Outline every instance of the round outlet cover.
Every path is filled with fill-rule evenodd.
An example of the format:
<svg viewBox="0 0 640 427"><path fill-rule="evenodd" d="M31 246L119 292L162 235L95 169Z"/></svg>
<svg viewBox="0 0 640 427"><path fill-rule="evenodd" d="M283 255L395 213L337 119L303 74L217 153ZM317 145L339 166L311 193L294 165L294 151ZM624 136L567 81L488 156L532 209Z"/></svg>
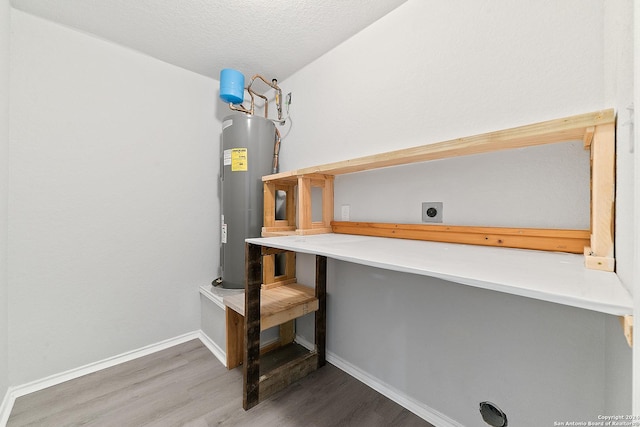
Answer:
<svg viewBox="0 0 640 427"><path fill-rule="evenodd" d="M503 411L494 404L490 402L486 401L480 403L480 412L484 421L489 425L493 427L507 427L508 423L506 415Z"/></svg>

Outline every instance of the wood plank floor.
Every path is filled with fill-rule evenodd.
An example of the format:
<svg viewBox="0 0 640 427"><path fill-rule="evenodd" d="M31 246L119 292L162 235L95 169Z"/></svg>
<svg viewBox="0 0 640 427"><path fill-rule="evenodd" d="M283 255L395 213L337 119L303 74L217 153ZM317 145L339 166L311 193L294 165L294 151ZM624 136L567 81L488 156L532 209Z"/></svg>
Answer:
<svg viewBox="0 0 640 427"><path fill-rule="evenodd" d="M228 371L198 339L18 398L15 403L7 427L32 426L42 427L91 426L136 427L141 426L187 426L191 427L222 426L408 426L434 427L428 423L337 368L329 364L248 411L242 410L242 373L240 369Z"/></svg>

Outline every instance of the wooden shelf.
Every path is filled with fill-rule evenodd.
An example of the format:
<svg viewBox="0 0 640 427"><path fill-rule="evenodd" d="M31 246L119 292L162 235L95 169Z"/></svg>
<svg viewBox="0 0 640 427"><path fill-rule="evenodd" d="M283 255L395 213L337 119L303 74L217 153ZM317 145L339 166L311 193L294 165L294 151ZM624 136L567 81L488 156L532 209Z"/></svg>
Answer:
<svg viewBox="0 0 640 427"><path fill-rule="evenodd" d="M325 175L339 175L381 168L455 157L470 155L563 142L579 140L583 140L587 148L594 139L595 127L615 123L615 117L614 110L609 109L503 130L404 149L342 161L264 176L263 181L278 181L294 183L297 176L314 174Z"/></svg>
<svg viewBox="0 0 640 427"><path fill-rule="evenodd" d="M247 242L257 245L323 256L335 259L379 268L434 277L461 284L616 315L629 315L633 313L633 300L615 273L585 269L582 255L575 254L433 242L341 234L322 234L324 235L272 237L248 239Z"/></svg>
<svg viewBox="0 0 640 427"><path fill-rule="evenodd" d="M271 352L261 357L259 383L258 382L259 396L261 401L307 375L317 369L318 359L318 353L314 350L308 350L304 347L295 343L290 343Z"/></svg>
<svg viewBox="0 0 640 427"><path fill-rule="evenodd" d="M615 206L615 111L610 109L498 131L347 160L270 175L264 177L264 218L263 237L294 235L311 235L334 232L405 238L418 238L443 242L473 244L555 251L565 251L584 254L584 264L587 268L612 272L615 268L613 227ZM480 227L438 226L428 228L422 224L400 229L398 224L382 224L358 226L354 223L333 223L333 188L335 175L344 174L427 161L563 142L582 140L585 148L591 150L591 230L552 230L538 229L518 230L493 227ZM322 189L322 221L312 222L311 191L314 187ZM278 191L286 192L286 219L275 220L275 198Z"/></svg>
<svg viewBox="0 0 640 427"><path fill-rule="evenodd" d="M284 323L312 312L318 310L318 300L315 296L314 289L297 283L282 285L274 288L261 290L260 307L260 329L265 330ZM245 316L245 294L243 292L237 294L224 297L223 301L226 306L232 309L241 316Z"/></svg>

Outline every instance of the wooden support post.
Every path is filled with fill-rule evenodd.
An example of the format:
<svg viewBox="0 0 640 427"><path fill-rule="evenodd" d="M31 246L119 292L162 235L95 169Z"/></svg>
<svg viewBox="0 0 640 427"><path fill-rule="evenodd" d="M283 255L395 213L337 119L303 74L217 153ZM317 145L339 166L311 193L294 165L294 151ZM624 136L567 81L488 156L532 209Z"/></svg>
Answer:
<svg viewBox="0 0 640 427"><path fill-rule="evenodd" d="M243 407L246 411L259 403L260 359L260 294L262 279L261 264L261 246L245 243L245 266L246 280L245 284L244 337L243 392Z"/></svg>
<svg viewBox="0 0 640 427"><path fill-rule="evenodd" d="M315 343L316 351L318 356L317 363L317 368L324 366L326 363L326 300L327 258L324 256L316 255L316 274L315 295L318 300L318 309L315 313Z"/></svg>
<svg viewBox="0 0 640 427"><path fill-rule="evenodd" d="M301 175L298 179L298 229L303 231L312 229L312 204L311 179Z"/></svg>
<svg viewBox="0 0 640 427"><path fill-rule="evenodd" d="M243 360L244 330L244 317L230 307L226 307L225 311L226 317L226 357L227 369L231 370L241 365Z"/></svg>
<svg viewBox="0 0 640 427"><path fill-rule="evenodd" d="M595 126L590 126L585 129L585 132L583 138L583 143L585 150L589 150L591 147L591 145L595 131Z"/></svg>
<svg viewBox="0 0 640 427"><path fill-rule="evenodd" d="M262 289L269 289L271 285L276 282L275 274L276 264L276 258L277 254L272 254L266 255L265 256L263 252L262 263Z"/></svg>
<svg viewBox="0 0 640 427"><path fill-rule="evenodd" d="M592 159L591 174L592 180L591 187L591 246L585 249L585 264L587 268L608 271L615 271L614 244L615 170L615 123L611 123L596 126L591 143L591 155Z"/></svg>
<svg viewBox="0 0 640 427"><path fill-rule="evenodd" d="M276 184L273 182L264 182L263 187L263 227L269 229L275 227L276 215Z"/></svg>
<svg viewBox="0 0 640 427"><path fill-rule="evenodd" d="M286 190L285 205L286 218L289 225L295 228L296 220L296 208L295 189L295 185L289 185Z"/></svg>
<svg viewBox="0 0 640 427"><path fill-rule="evenodd" d="M279 346L283 346L289 344L293 342L295 338L295 319L294 319L280 325L279 328Z"/></svg>
<svg viewBox="0 0 640 427"><path fill-rule="evenodd" d="M293 278L295 283L296 275L296 253L292 251L287 251L285 257L285 277L288 279Z"/></svg>
<svg viewBox="0 0 640 427"><path fill-rule="evenodd" d="M330 225L333 220L334 210L334 176L326 176L322 190L323 215L322 217L323 227L330 229L331 225Z"/></svg>
<svg viewBox="0 0 640 427"><path fill-rule="evenodd" d="M624 334L628 344L632 349L633 345L633 316L631 315L619 316L620 323L623 329Z"/></svg>

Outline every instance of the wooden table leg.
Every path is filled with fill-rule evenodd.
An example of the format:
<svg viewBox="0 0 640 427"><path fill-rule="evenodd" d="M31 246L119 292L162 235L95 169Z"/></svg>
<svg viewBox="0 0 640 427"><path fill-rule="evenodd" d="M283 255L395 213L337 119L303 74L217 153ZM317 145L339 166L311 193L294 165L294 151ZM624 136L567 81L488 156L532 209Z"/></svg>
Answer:
<svg viewBox="0 0 640 427"><path fill-rule="evenodd" d="M262 277L261 246L245 243L245 306L244 337L243 392L243 409L248 410L259 403L260 359L260 292Z"/></svg>
<svg viewBox="0 0 640 427"><path fill-rule="evenodd" d="M326 362L326 281L327 259L325 256L316 255L316 275L315 294L319 305L318 309L315 313L315 344L318 357L318 368L324 366Z"/></svg>

